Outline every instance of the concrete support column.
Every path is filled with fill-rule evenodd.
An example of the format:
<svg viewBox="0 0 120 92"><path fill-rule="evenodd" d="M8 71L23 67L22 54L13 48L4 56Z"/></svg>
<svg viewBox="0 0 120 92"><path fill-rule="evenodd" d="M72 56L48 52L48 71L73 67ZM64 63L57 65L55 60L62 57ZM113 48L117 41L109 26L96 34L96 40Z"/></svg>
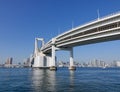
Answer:
<svg viewBox="0 0 120 92"><path fill-rule="evenodd" d="M70 53L70 64L69 69L72 70L76 70L76 67L74 65L73 52L73 48L71 48Z"/></svg>
<svg viewBox="0 0 120 92"><path fill-rule="evenodd" d="M51 63L50 70L57 70L56 63L56 62L55 59L56 61L55 56L55 47L56 49L55 44L55 40L57 39L53 38L52 41L52 53L51 51L52 56L51 59Z"/></svg>
<svg viewBox="0 0 120 92"><path fill-rule="evenodd" d="M56 46L52 45L52 60L51 64L52 66L56 66L55 63L55 47Z"/></svg>
<svg viewBox="0 0 120 92"><path fill-rule="evenodd" d="M71 49L70 52L70 66L74 66L73 55L73 49Z"/></svg>

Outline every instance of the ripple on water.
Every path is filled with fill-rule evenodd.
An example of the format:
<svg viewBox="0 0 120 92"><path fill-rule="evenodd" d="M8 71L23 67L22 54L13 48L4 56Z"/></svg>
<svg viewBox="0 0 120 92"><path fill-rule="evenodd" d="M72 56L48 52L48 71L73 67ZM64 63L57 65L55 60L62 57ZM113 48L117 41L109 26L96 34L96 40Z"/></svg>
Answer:
<svg viewBox="0 0 120 92"><path fill-rule="evenodd" d="M77 70L75 71L70 71L66 68L57 68L59 69L55 72L56 71L44 70L37 69L21 68L1 68L0 71L0 91L3 92L120 92L120 69L118 68L110 68L106 69L96 68L77 68Z"/></svg>

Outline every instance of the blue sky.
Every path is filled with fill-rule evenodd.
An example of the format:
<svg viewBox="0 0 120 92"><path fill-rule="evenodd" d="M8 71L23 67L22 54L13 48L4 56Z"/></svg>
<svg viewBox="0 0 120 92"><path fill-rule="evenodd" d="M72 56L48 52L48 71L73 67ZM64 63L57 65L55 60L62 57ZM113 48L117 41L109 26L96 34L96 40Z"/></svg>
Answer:
<svg viewBox="0 0 120 92"><path fill-rule="evenodd" d="M52 38L53 37L70 29L71 29L72 22L74 22L74 27L85 23L95 19L97 18L97 10L99 9L100 13L100 17L116 12L120 11L120 0L0 0L0 63L3 63L9 57L13 57L14 59L14 63L21 62L23 62L23 59L27 58L33 52L34 46L34 38L37 37L43 37L46 41L46 42ZM87 62L94 59L94 58L103 60L109 62L115 60L120 60L120 41L114 41L110 42L107 42L103 43L80 46L74 48L74 57L75 61L83 62ZM58 60L68 61L69 59L69 52L58 51L57 54Z"/></svg>

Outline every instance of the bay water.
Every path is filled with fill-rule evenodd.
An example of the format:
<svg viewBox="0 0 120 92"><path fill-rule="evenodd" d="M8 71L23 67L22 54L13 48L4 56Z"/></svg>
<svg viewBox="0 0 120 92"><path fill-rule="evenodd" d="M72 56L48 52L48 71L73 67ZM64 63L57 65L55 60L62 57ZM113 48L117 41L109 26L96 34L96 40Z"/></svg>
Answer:
<svg viewBox="0 0 120 92"><path fill-rule="evenodd" d="M0 92L120 92L120 68L104 68L106 69L100 68L77 68L76 71L69 71L68 68L58 68L58 70L56 71L51 71L48 69L44 70L42 69L24 68L0 68Z"/></svg>

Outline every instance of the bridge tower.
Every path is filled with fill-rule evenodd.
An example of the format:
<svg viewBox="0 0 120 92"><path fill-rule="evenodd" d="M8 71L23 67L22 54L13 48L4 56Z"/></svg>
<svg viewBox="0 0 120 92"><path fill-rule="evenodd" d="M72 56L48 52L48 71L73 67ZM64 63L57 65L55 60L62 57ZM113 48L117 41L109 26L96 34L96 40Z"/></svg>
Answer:
<svg viewBox="0 0 120 92"><path fill-rule="evenodd" d="M48 63L49 60L47 59L51 59L45 55L41 50L41 49L44 45L44 39L42 38L35 38L35 43L34 56L33 56L34 58L34 62L32 66L32 67L39 68L48 68L49 66L49 61ZM40 49L38 46L38 41L41 41L42 43L42 45Z"/></svg>
<svg viewBox="0 0 120 92"><path fill-rule="evenodd" d="M76 70L76 67L74 66L73 53L73 48L57 48L55 44L56 40L56 38L52 38L51 47L52 45L51 50L51 52L47 54L44 54L42 50L41 50L43 46L44 48L44 39L42 38L35 38L35 48L33 58L34 58L34 62L32 66L32 67L39 68L44 68L42 69L47 68L48 68L53 71L56 71L57 70L56 61L56 52L55 54L56 50L66 50L70 51L70 64L69 69L72 70ZM40 49L38 46L38 41L41 41L42 43L42 45Z"/></svg>

